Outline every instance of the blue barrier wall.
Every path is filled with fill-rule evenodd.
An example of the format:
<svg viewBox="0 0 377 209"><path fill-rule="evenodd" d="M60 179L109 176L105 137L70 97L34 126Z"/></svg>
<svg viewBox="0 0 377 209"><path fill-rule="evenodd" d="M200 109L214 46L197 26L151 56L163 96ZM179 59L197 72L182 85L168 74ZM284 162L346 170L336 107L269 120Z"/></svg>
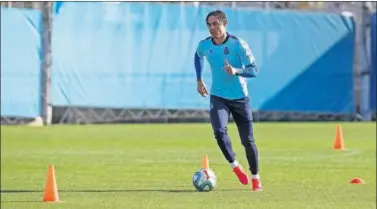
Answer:
<svg viewBox="0 0 377 209"><path fill-rule="evenodd" d="M377 84L376 80L377 72L377 62L376 64L377 49L376 51L377 45L376 38L377 34L376 29L377 31L377 17L375 12L371 17L371 54L372 70L370 78L371 78L370 87L370 107L372 111L376 112L376 93L377 95L376 89Z"/></svg>
<svg viewBox="0 0 377 209"><path fill-rule="evenodd" d="M20 117L35 117L40 115L40 77L41 55L41 12L27 9L14 9L1 7L1 71L1 116Z"/></svg>
<svg viewBox="0 0 377 209"><path fill-rule="evenodd" d="M193 56L198 42L209 36L205 23L205 17L213 8L150 3L75 3L67 2L55 8L53 35L52 99L53 105L67 105L101 107L140 108L208 108L209 102L197 94ZM267 110L339 112L354 112L353 91L354 24L352 18L333 14L307 13L284 11L267 11L236 9L226 9L229 25L227 30L249 42L260 69L259 77L248 81L254 109ZM210 72L206 63L204 77L208 87L210 85Z"/></svg>

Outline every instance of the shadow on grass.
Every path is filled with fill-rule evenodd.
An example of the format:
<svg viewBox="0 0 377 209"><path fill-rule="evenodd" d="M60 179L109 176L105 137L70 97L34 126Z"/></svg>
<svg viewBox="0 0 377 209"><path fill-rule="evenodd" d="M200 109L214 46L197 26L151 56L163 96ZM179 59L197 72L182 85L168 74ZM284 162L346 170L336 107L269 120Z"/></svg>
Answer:
<svg viewBox="0 0 377 209"><path fill-rule="evenodd" d="M117 190L111 189L86 189L70 190L66 190L62 189L64 190L59 190L59 193L112 193L133 192L153 192L174 193L188 193L199 192L193 189L182 189L178 190L172 189L121 189ZM1 190L0 194L1 193L43 193L43 190ZM249 189L216 189L213 191L247 191L251 189Z"/></svg>
<svg viewBox="0 0 377 209"><path fill-rule="evenodd" d="M1 200L1 203L38 203L43 201L41 200L37 201L39 200Z"/></svg>
<svg viewBox="0 0 377 209"><path fill-rule="evenodd" d="M59 193L111 193L136 192L134 193L141 192L152 192L173 193L193 193L198 191L191 189L183 189L179 190L169 189L162 190L164 189L137 189L139 190L133 189L121 189L117 190L109 189L84 189L80 190L59 190ZM3 194L11 194L30 193L43 193L43 190L1 190L0 193ZM42 202L42 200L1 200L2 203L35 203ZM211 192L243 191L250 191L250 189L217 189Z"/></svg>

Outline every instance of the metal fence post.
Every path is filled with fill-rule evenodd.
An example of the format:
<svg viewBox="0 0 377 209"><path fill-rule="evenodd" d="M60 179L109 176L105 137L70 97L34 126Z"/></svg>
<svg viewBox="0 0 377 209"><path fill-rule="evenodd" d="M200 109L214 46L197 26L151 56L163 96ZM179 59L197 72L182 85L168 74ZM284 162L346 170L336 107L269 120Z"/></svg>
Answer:
<svg viewBox="0 0 377 209"><path fill-rule="evenodd" d="M52 114L52 110L50 94L51 74L51 40L52 18L52 6L53 2L43 2L42 11L43 22L42 31L42 52L41 81L41 115L44 125L48 125L51 124Z"/></svg>

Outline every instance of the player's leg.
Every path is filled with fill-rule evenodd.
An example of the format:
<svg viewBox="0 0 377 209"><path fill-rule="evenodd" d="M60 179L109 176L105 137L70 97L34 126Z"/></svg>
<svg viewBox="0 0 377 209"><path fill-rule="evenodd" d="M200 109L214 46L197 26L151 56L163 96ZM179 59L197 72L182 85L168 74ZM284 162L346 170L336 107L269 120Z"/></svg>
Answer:
<svg viewBox="0 0 377 209"><path fill-rule="evenodd" d="M252 117L251 108L249 102L249 97L246 98L232 101L229 107L237 126L239 134L242 144L244 147L246 152L246 156L249 164L249 168L252 174L252 179L253 189L258 191L262 189L262 188L259 176L259 168L258 151L257 146L255 142L253 131Z"/></svg>
<svg viewBox="0 0 377 209"><path fill-rule="evenodd" d="M222 98L221 98L211 95L210 98L210 119L212 127L214 132L215 138L217 141L218 145L224 156L229 163L232 163L235 159L235 154L233 151L231 142L227 132L227 126L229 115L229 110Z"/></svg>
<svg viewBox="0 0 377 209"><path fill-rule="evenodd" d="M235 159L235 154L233 151L231 142L227 132L227 125L229 117L229 109L226 103L225 99L211 95L210 100L210 118L215 137L217 141L219 147L227 161L229 162L233 170L242 184L248 184L249 180L247 174L243 171L241 166L239 164Z"/></svg>

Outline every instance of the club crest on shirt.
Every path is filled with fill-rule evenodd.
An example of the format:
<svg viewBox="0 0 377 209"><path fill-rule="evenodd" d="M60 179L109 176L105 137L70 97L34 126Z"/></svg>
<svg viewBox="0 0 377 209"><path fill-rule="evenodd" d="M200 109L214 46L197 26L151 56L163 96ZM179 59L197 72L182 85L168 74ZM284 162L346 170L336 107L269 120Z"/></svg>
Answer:
<svg viewBox="0 0 377 209"><path fill-rule="evenodd" d="M225 55L229 54L229 49L230 48L226 47L224 49L224 54L227 54Z"/></svg>

